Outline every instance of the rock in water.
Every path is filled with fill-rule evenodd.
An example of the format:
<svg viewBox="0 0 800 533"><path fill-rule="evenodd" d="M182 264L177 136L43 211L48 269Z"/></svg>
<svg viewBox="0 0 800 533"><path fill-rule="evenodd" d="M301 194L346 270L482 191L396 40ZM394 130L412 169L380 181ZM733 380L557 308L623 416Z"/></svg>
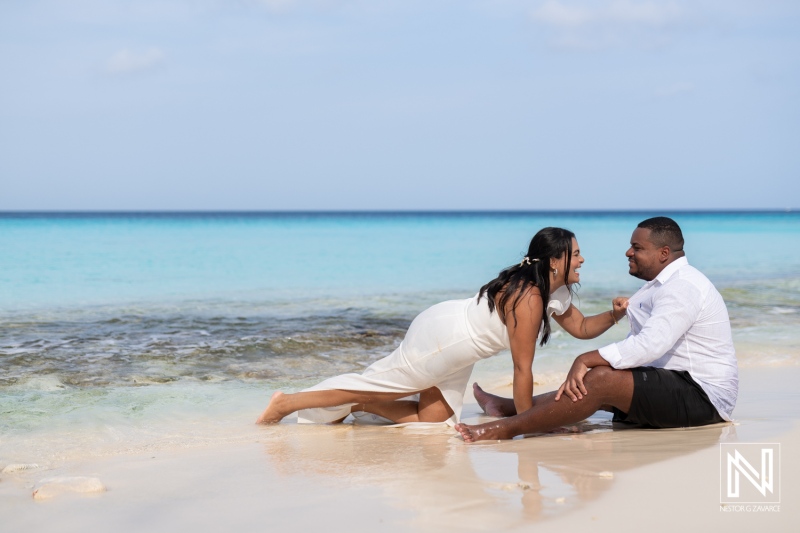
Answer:
<svg viewBox="0 0 800 533"><path fill-rule="evenodd" d="M13 473L21 471L37 469L40 465L33 463L27 464L10 464L6 466L6 467L2 469L2 473Z"/></svg>
<svg viewBox="0 0 800 533"><path fill-rule="evenodd" d="M53 477L41 480L33 493L33 498L39 500L52 498L67 493L90 494L95 494L105 492L106 488L102 482L97 478L91 477Z"/></svg>

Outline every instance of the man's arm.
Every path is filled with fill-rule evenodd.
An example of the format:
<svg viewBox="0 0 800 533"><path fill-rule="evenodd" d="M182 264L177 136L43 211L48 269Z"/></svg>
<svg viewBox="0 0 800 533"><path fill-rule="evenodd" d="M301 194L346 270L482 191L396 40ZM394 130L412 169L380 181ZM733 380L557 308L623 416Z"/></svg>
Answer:
<svg viewBox="0 0 800 533"><path fill-rule="evenodd" d="M645 365L661 357L669 351L696 321L701 309L702 295L695 286L685 281L678 280L663 288L654 296L652 312L640 331L619 342L600 348L599 353L614 369L626 369Z"/></svg>
<svg viewBox="0 0 800 533"><path fill-rule="evenodd" d="M632 368L645 365L663 356L688 330L700 314L701 296L697 288L686 282L678 282L662 288L654 299L652 312L639 333L628 337L624 340L581 355L574 361L565 381L558 390L555 399L559 400L564 393L574 401L582 399L587 392L582 380L590 369L599 366L609 366L616 369Z"/></svg>

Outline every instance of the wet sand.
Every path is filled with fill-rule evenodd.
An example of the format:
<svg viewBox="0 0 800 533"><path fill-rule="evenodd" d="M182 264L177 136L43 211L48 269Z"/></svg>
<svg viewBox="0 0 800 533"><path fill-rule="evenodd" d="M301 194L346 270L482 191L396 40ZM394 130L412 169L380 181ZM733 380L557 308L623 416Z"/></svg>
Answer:
<svg viewBox="0 0 800 533"><path fill-rule="evenodd" d="M245 438L198 442L196 446L176 446L167 439L121 453L71 455L48 461L35 468L0 474L0 505L4 531L85 531L87 527L112 528L120 532L233 529L241 532L275 530L297 531L320 528L337 531L384 531L529 530L550 531L588 527L595 531L636 529L661 530L713 528L728 531L788 531L800 516L793 503L800 499L800 463L795 452L800 444L800 394L796 389L800 367L743 368L735 423L683 430L613 430L608 416L598 415L572 429L577 432L467 445L445 426L376 427L351 425L327 426L298 425L291 418L276 426L254 428ZM731 512L719 507L720 442L779 442L782 446L781 512ZM73 492L68 478L97 478L107 490L98 492ZM483 419L468 392L464 420L474 422ZM0 457L0 469L31 458ZM49 485L50 498L33 498L34 491ZM53 488L52 478L61 478L61 485ZM509 394L502 386L492 391ZM254 406L253 419L261 407Z"/></svg>

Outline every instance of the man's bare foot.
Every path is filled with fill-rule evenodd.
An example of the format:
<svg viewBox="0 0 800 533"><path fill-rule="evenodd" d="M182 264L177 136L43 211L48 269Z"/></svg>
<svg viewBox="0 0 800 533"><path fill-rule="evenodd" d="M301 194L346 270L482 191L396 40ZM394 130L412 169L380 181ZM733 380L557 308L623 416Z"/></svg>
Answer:
<svg viewBox="0 0 800 533"><path fill-rule="evenodd" d="M456 424L455 428L461 435L465 442L470 443L482 440L499 440L510 439L513 437L508 430L505 429L500 421L471 426L463 423Z"/></svg>
<svg viewBox="0 0 800 533"><path fill-rule="evenodd" d="M285 394L277 390L272 396L269 404L266 409L256 421L257 424L268 424L277 423L290 413L281 408L284 403Z"/></svg>
<svg viewBox="0 0 800 533"><path fill-rule="evenodd" d="M473 394L478 404L487 415L495 417L501 417L512 416L516 414L516 412L508 412L503 403L506 399L486 392L475 382L473 384Z"/></svg>

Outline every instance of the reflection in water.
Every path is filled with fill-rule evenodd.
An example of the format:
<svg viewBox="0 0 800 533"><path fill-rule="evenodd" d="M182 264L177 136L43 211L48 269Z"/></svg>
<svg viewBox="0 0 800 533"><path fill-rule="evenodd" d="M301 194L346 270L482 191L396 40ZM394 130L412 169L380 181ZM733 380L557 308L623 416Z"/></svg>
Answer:
<svg viewBox="0 0 800 533"><path fill-rule="evenodd" d="M722 441L736 440L734 425L718 424L713 426L671 430L646 430L622 429L550 435L501 443L486 450L476 449L472 456L474 467L481 477L495 482L494 488L507 488L515 484L520 488L510 494L495 490L498 501L507 509L519 509L519 515L527 520L555 517L597 498L610 487L616 475L627 470L689 454L715 445ZM594 424L584 423L583 431L590 429Z"/></svg>
<svg viewBox="0 0 800 533"><path fill-rule="evenodd" d="M409 510L409 522L415 527L430 529L460 527L469 529L487 526L510 527L561 515L596 498L609 488L619 472L695 452L728 440L735 440L735 426L726 424L683 430L611 430L609 421L591 419L570 432L487 444L466 445L453 435L452 429L438 425L398 428L353 426L348 424L333 426L282 424L271 428L266 442L266 458L277 475L288 477L300 476L314 482L330 486L332 490L354 487L374 487L378 495L393 506Z"/></svg>

